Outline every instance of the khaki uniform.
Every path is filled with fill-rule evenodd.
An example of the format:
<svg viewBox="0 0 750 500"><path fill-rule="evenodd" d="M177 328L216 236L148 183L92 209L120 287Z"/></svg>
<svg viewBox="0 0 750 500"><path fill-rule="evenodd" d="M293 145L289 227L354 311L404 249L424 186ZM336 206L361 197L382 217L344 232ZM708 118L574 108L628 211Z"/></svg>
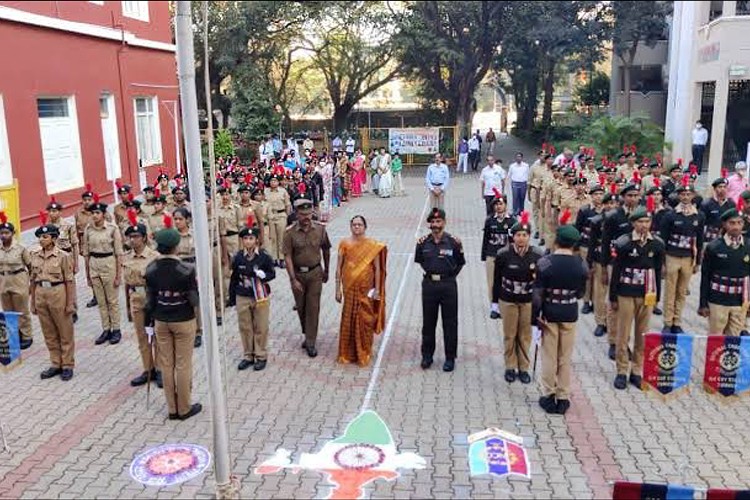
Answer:
<svg viewBox="0 0 750 500"><path fill-rule="evenodd" d="M118 227L122 225L124 220L127 224L127 212L128 208L126 207L124 203L119 203L114 206L113 212L114 216L114 222Z"/></svg>
<svg viewBox="0 0 750 500"><path fill-rule="evenodd" d="M133 249L123 256L122 265L123 271L122 275L130 297L130 309L144 371L149 371L155 368L155 361L150 343L145 330L145 317L144 308L146 303L145 276L145 269L152 261L159 257L159 253L147 246L137 255Z"/></svg>
<svg viewBox="0 0 750 500"><path fill-rule="evenodd" d="M91 213L84 209L81 208L76 211L74 216L77 235L79 241L83 241L83 236L85 229L88 225L91 220ZM79 250L82 252L82 249Z"/></svg>
<svg viewBox="0 0 750 500"><path fill-rule="evenodd" d="M544 237L545 241L547 241L549 246L554 241L555 221L555 208L553 204L553 198L557 189L560 185L560 181L550 174L546 179L543 185L542 198L544 202L543 208L544 212L544 225L543 223Z"/></svg>
<svg viewBox="0 0 750 500"><path fill-rule="evenodd" d="M576 323L547 323L542 328L543 333L542 350L542 370L541 383L543 394L555 394L558 399L570 399L570 388L572 369L572 356L575 344L576 332Z"/></svg>
<svg viewBox="0 0 750 500"><path fill-rule="evenodd" d="M237 206L232 203L226 206L222 204L218 207L218 216L221 224L223 224L225 230L224 243L224 247L227 254L227 265L224 266L223 279L223 285L224 297L228 297L228 288L231 272L231 262L235 254L239 251L240 247L239 236L238 237L239 229L244 226L238 225L237 214Z"/></svg>
<svg viewBox="0 0 750 500"><path fill-rule="evenodd" d="M279 188L275 190L267 189L265 193L265 197L268 209L269 237L268 245L265 248L273 260L282 260L285 255L283 242L285 238L285 231L287 224L287 214L290 213L291 207L290 198L286 190Z"/></svg>
<svg viewBox="0 0 750 500"><path fill-rule="evenodd" d="M633 172L638 169L636 166L630 167L626 162L625 164L617 166L616 173L617 177L621 177L623 175L627 182L629 182L633 175Z"/></svg>
<svg viewBox="0 0 750 500"><path fill-rule="evenodd" d="M545 163L541 163L537 160L532 166L530 170L529 181L529 193L532 205L532 214L534 227L536 231L541 233L540 228L541 212L540 201L542 184L546 174L547 168Z"/></svg>
<svg viewBox="0 0 750 500"><path fill-rule="evenodd" d="M166 210L159 212L153 212L146 217L147 225L151 232L150 235L152 239L155 234L160 230L164 228L163 216L167 213Z"/></svg>
<svg viewBox="0 0 750 500"><path fill-rule="evenodd" d="M74 274L78 272L78 261L80 250L80 242L76 225L67 222L60 217L59 222L49 222L59 228L59 236L55 245L59 248L71 254L71 258ZM77 302L77 288L75 285L72 289L74 303L77 311L78 307Z"/></svg>
<svg viewBox="0 0 750 500"><path fill-rule="evenodd" d="M18 320L19 334L21 339L32 339L33 335L29 311L29 274L28 269L31 263L30 254L26 248L14 240L8 248L0 243L0 301L2 305L3 311L16 312L21 313Z"/></svg>
<svg viewBox="0 0 750 500"><path fill-rule="evenodd" d="M120 331L119 287L114 286L114 281L117 274L118 259L123 255L122 237L119 229L113 223L105 222L103 226L98 228L92 223L88 225L85 231L82 246L84 256L87 260L89 274L98 304L103 330Z"/></svg>
<svg viewBox="0 0 750 500"><path fill-rule="evenodd" d="M567 209L571 212L571 221L574 222L577 220L578 212L582 207L591 203L590 197L586 194L582 194L580 195L576 194L575 189L573 189L573 193L570 197L570 190L565 190L561 196L560 205L560 213ZM585 255L583 255L583 256L585 260Z"/></svg>
<svg viewBox="0 0 750 500"><path fill-rule="evenodd" d="M153 214L155 210L154 203L146 202L141 205L141 212L143 216L147 218L148 217Z"/></svg>
<svg viewBox="0 0 750 500"><path fill-rule="evenodd" d="M283 254L290 257L293 264L295 277L301 283L303 288L302 292L292 289L302 330L308 347L314 347L317 338L322 287L323 270L321 266L321 250L328 251L331 246L325 227L317 222L312 222L308 230L304 231L298 223L294 223L285 230L283 241Z"/></svg>
<svg viewBox="0 0 750 500"><path fill-rule="evenodd" d="M75 348L72 315L65 312L68 299L67 291L74 286L71 258L70 254L54 246L50 251L44 251L41 247L31 251L30 257L31 265L32 298L50 356L51 365L56 368L74 368L75 363L74 354Z"/></svg>
<svg viewBox="0 0 750 500"><path fill-rule="evenodd" d="M654 182L655 176L649 174L643 178L641 185L642 190L645 194L650 188L654 186ZM662 175L660 178L660 185L663 186L669 179L669 177Z"/></svg>

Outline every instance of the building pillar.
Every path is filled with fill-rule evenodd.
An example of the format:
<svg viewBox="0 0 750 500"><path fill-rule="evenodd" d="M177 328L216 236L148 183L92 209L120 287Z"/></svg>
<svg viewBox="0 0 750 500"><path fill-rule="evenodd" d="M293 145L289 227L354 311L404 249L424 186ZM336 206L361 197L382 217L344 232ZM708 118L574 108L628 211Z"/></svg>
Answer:
<svg viewBox="0 0 750 500"><path fill-rule="evenodd" d="M709 131L710 135L710 146L708 162L708 178L709 180L719 177L722 166L727 109L729 88L729 82L728 75L725 70L724 74L719 75L716 81L716 85L715 98L712 119L712 130Z"/></svg>
<svg viewBox="0 0 750 500"><path fill-rule="evenodd" d="M736 4L737 4L736 0L726 0L722 2L722 17L729 16L736 16Z"/></svg>

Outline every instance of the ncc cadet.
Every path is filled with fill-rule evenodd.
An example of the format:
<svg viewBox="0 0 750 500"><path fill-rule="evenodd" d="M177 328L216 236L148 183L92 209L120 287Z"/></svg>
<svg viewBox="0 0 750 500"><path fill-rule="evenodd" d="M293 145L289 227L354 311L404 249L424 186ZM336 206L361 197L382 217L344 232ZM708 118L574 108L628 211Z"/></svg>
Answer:
<svg viewBox="0 0 750 500"><path fill-rule="evenodd" d="M27 349L33 344L33 334L29 310L29 269L31 261L29 251L19 242L14 240L15 228L12 223L8 222L5 212L0 212L0 240L2 244L0 248L0 300L3 311L20 313L18 324L21 350Z"/></svg>
<svg viewBox="0 0 750 500"><path fill-rule="evenodd" d="M168 208L171 212L179 208L185 208L192 211L189 201L187 199L187 188L180 184L179 184L172 188L172 203Z"/></svg>
<svg viewBox="0 0 750 500"><path fill-rule="evenodd" d="M120 203L116 204L113 209L114 219L115 224L119 227L127 223L127 212L128 208L126 203L125 203L131 193L131 186L122 184L119 180L115 181L117 194L120 198Z"/></svg>
<svg viewBox="0 0 750 500"><path fill-rule="evenodd" d="M313 200L304 192L294 203L297 219L295 223L290 225L284 232L282 254L285 259L285 266L289 277L302 330L305 337L302 347L312 359L317 356L316 343L318 331L322 285L329 280L330 251L331 245L325 226L312 220Z"/></svg>
<svg viewBox="0 0 750 500"><path fill-rule="evenodd" d="M146 292L145 320L147 335L156 334L158 359L157 366L161 370L169 420L184 420L201 412L203 406L199 403L191 404L193 348L196 331L195 309L199 304L195 266L181 261L175 254L176 248L180 241L180 235L172 226L172 218L166 217L164 223L165 228L156 233L157 250L161 255L148 265L145 272Z"/></svg>
<svg viewBox="0 0 750 500"><path fill-rule="evenodd" d="M165 209L167 204L167 198L157 187L154 191L154 197L153 210L147 218L148 226L150 228L152 236L164 227L163 225L164 217L167 213Z"/></svg>
<svg viewBox="0 0 750 500"><path fill-rule="evenodd" d="M91 219L91 215L89 208L93 201L94 194L91 185L87 183L84 190L81 195L82 201L81 207L75 212L74 217L78 241L82 243L84 232ZM89 308L97 306L97 301L95 293L90 300L86 303L86 307ZM83 250L81 246L80 251L83 257Z"/></svg>
<svg viewBox="0 0 750 500"><path fill-rule="evenodd" d="M159 189L159 192L165 196L166 200L166 205L172 205L172 196L170 193L171 189L168 175L164 172L160 170L160 173L157 177L155 185L155 191ZM158 192L157 195L158 198Z"/></svg>
<svg viewBox="0 0 750 500"><path fill-rule="evenodd" d="M252 180L252 176L248 175L245 179L245 183L240 186L238 190L240 196L240 200L236 207L235 218L236 224L238 228L242 228L248 216L253 216L254 220L260 221L260 215L256 209L257 209L258 204L252 200L252 193L254 189L254 185Z"/></svg>
<svg viewBox="0 0 750 500"><path fill-rule="evenodd" d="M602 239L602 255L608 267L608 272L602 275L602 281L605 286L609 284L609 273L611 273L612 257L612 252L615 240L624 234L632 232L632 224L629 219L630 214L638 207L640 200L639 185L629 184L621 189L620 194L623 204L605 216ZM607 328L609 347L608 355L611 360L616 360L616 340L618 329L616 312L611 309L611 302L607 313L608 321Z"/></svg>
<svg viewBox="0 0 750 500"><path fill-rule="evenodd" d="M90 204L91 220L84 232L82 244L87 280L92 287L97 301L103 330L101 335L94 341L97 346L104 343L117 344L121 340L119 294L119 288L121 280L121 263L123 251L122 238L118 227L112 223L105 220L107 205L99 201L98 196L94 195L94 203Z"/></svg>
<svg viewBox="0 0 750 500"><path fill-rule="evenodd" d="M575 226L581 236L579 243L579 252L584 261L589 262L588 255L591 249L592 218L601 213L602 209L602 198L604 194L604 188L601 182L592 186L589 190L589 197L590 203L583 206L578 210L575 220ZM593 290L592 292L593 267L589 263L589 268L591 277L587 280L586 291L583 298L583 305L581 311L584 314L590 314L594 309L592 302ZM600 181L605 180L601 176Z"/></svg>
<svg viewBox="0 0 750 500"><path fill-rule="evenodd" d="M543 179L547 172L546 159L548 155L545 150L540 151L538 160L531 166L528 185L529 185L527 196L529 201L532 205L532 211L534 226L537 230L541 227L541 218L540 193L542 185ZM539 237L538 231L534 236Z"/></svg>
<svg viewBox="0 0 750 500"><path fill-rule="evenodd" d="M144 201L141 206L141 210L144 217L148 218L154 211L154 200L155 202L154 187L152 186L148 185L143 188L143 195Z"/></svg>
<svg viewBox="0 0 750 500"><path fill-rule="evenodd" d="M240 226L237 220L237 206L232 202L231 187L229 182L225 182L216 189L221 198L217 215L224 225L225 231L224 244L227 254L227 262L231 262L240 247L239 242L239 232ZM229 288L230 268L227 266L224 272L224 297L229 298Z"/></svg>
<svg viewBox="0 0 750 500"><path fill-rule="evenodd" d="M266 249L273 260L281 267L285 257L283 246L287 217L291 212L291 204L289 195L287 191L279 186L280 178L278 173L270 176L269 183L269 187L265 192L265 198L268 209L268 217L269 239Z"/></svg>
<svg viewBox="0 0 750 500"><path fill-rule="evenodd" d="M614 383L616 389L625 389L628 381L637 388L641 389L644 346L644 336L647 332L653 308L659 300L662 266L665 246L661 239L651 233L651 215L647 208L639 207L632 212L629 217L633 227L632 233L626 233L615 240L613 252L613 267L609 290L609 298L612 310L616 311L618 328L616 355L617 374ZM633 326L635 326L632 356L632 365L629 360L630 352L629 345ZM649 208L653 209L652 202Z"/></svg>
<svg viewBox="0 0 750 500"><path fill-rule="evenodd" d="M503 317L503 334L504 342L505 380L510 384L518 378L524 385L530 383L529 366L529 352L531 340L532 291L537 269L537 261L543 256L539 250L530 246L529 241L532 234L528 212L523 211L520 220L513 225L510 231L513 239L512 243L499 251L496 259L494 273L493 304L499 301Z"/></svg>
<svg viewBox="0 0 750 500"><path fill-rule="evenodd" d="M242 249L233 256L231 267L229 306L236 306L240 333L244 352L244 356L238 366L238 370L245 370L252 366L255 371L263 370L267 363L267 347L270 312L270 287L267 283L275 278L275 264L269 255L261 248L259 235L262 228L250 217L245 226L241 229Z"/></svg>
<svg viewBox="0 0 750 500"><path fill-rule="evenodd" d="M710 198L704 199L700 206L700 210L703 214L705 220L704 231L704 244L708 244L719 237L722 229L722 215L730 209L735 207L735 202L727 197L727 187L728 183L726 178L723 176L716 179L712 182L713 194ZM721 173L725 174L725 170Z"/></svg>
<svg viewBox="0 0 750 500"><path fill-rule="evenodd" d="M642 188L646 193L653 187L660 187L666 183L670 178L663 175L663 166L659 157L655 161L650 164L651 173L643 178Z"/></svg>
<svg viewBox="0 0 750 500"><path fill-rule="evenodd" d="M256 208L255 211L259 217L257 223L260 229L259 236L259 241L262 248L266 249L270 236L268 219L269 211L268 204L265 200L265 191L263 183L256 184L251 192L251 198L255 204Z"/></svg>
<svg viewBox="0 0 750 500"><path fill-rule="evenodd" d="M72 268L72 256L56 247L56 240L59 233L58 227L47 223L46 214L42 214L42 224L34 233L39 240L39 247L31 251L31 272L30 279L31 313L38 316L44 339L50 355L50 367L41 373L41 379L48 379L60 375L62 380L67 381L73 377L75 347L72 315L74 311L74 296L72 290L75 286Z"/></svg>
<svg viewBox="0 0 750 500"><path fill-rule="evenodd" d="M559 188L555 190L552 199L553 216L552 219L552 228L553 232L556 230L558 219L566 206L570 211L570 207L577 204L576 199L578 195L576 187L578 183L578 178L574 168L566 166L563 170L563 182Z"/></svg>
<svg viewBox="0 0 750 500"><path fill-rule="evenodd" d="M462 242L445 231L446 215L443 209L434 207L427 217L431 232L418 240L415 251L415 262L420 264L425 274L422 283L422 303L423 319L421 352L422 356L421 367L426 370L432 365L435 348L435 331L437 326L438 312L442 309L445 356L443 371L450 372L454 371L457 353L458 335L458 298L456 278L465 264Z"/></svg>
<svg viewBox="0 0 750 500"><path fill-rule="evenodd" d="M741 193L740 197L742 200L742 207L739 211L743 218L744 225L743 234L746 238L750 238L750 190L746 190Z"/></svg>
<svg viewBox="0 0 750 500"><path fill-rule="evenodd" d="M740 197L740 207L727 210L722 215L724 234L706 246L702 262L699 307L699 314L709 320L708 335L738 336L744 328L748 306L750 306L750 245L743 235L743 218L739 210L744 209L744 203Z"/></svg>
<svg viewBox="0 0 750 500"><path fill-rule="evenodd" d="M681 185L677 190L680 203L673 210L665 215L660 229L661 237L666 245L666 273L664 299L664 324L663 333L684 333L681 327L683 310L691 276L697 271L700 256L703 248L704 222L704 215L698 211L693 203L694 189L689 183L689 179L686 174Z"/></svg>
<svg viewBox="0 0 750 500"><path fill-rule="evenodd" d="M74 275L78 273L79 269L78 257L80 252L80 248L78 234L75 225L66 221L62 216L63 205L58 202L52 197L46 208L49 216L49 223L58 227L59 235L56 241L56 246L62 250L71 254L71 259ZM77 291L75 285L73 288L73 300L77 310L73 314L73 322L76 323L78 319L77 308Z"/></svg>
<svg viewBox="0 0 750 500"><path fill-rule="evenodd" d="M494 270L496 256L500 251L508 245L509 240L510 230L516 222L514 218L507 212L507 197L495 189L495 196L490 203L491 208L494 213L486 219L483 231L483 238L481 254L481 260L486 262L486 275L489 294L490 306L490 317L493 319L499 319L501 315L498 308L497 300L493 300L493 285L496 274Z"/></svg>
<svg viewBox="0 0 750 500"><path fill-rule="evenodd" d="M578 319L578 299L583 295L588 274L587 266L580 256L575 254L574 248L580 238L580 233L573 226L568 224L570 215L567 211L561 216L560 225L556 231L555 250L537 261L538 270L534 285L532 305L532 323L542 328L542 396L539 400L540 406L548 413L564 414L570 406L571 359L576 335L576 323Z"/></svg>
<svg viewBox="0 0 750 500"><path fill-rule="evenodd" d="M589 239L589 249L586 255L586 261L589 268L591 291L593 302L593 309L596 326L594 333L594 337L601 337L607 333L609 324L614 325L609 318L614 315L608 315L607 298L608 290L604 279L608 271L605 257L602 252L602 238L605 216L616 208L616 197L611 193L607 193L602 196L600 211L591 217L588 224L590 234Z"/></svg>
<svg viewBox="0 0 750 500"><path fill-rule="evenodd" d="M552 199L554 191L561 183L560 179L561 175L558 167L551 164L549 174L543 179L542 190L540 196L540 202L543 210L542 239L547 242L552 242L554 239L554 227Z"/></svg>
<svg viewBox="0 0 750 500"><path fill-rule="evenodd" d="M678 163L674 164L669 170L669 177L662 185L662 192L665 205L667 205L672 209L677 203L675 191L681 182L682 172L681 160L678 160Z"/></svg>
<svg viewBox="0 0 750 500"><path fill-rule="evenodd" d="M154 342L146 333L145 310L146 299L145 272L148 265L160 255L148 245L146 226L138 220L135 209L130 208L126 214L127 226L124 230L124 235L129 241L130 250L123 256L122 263L124 283L129 295L129 306L144 372L129 383L133 386L140 386L152 381L156 382L159 387L163 387L161 374L158 370L152 347Z"/></svg>

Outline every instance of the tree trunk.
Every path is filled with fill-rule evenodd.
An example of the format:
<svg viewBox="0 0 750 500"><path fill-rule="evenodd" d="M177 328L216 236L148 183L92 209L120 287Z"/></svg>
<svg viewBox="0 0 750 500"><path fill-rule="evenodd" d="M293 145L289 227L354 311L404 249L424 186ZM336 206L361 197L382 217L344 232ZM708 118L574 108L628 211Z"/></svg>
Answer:
<svg viewBox="0 0 750 500"><path fill-rule="evenodd" d="M534 126L534 122L538 101L538 81L535 77L534 79L526 83L526 93L525 100L522 101L521 108L522 112L520 122L520 130L531 131Z"/></svg>
<svg viewBox="0 0 750 500"><path fill-rule="evenodd" d="M631 85L631 65L626 61L622 68L623 74L623 109L625 116L630 117L631 111L631 95L630 91Z"/></svg>
<svg viewBox="0 0 750 500"><path fill-rule="evenodd" d="M554 81L555 63L552 59L548 59L546 66L546 70L544 76L544 99L542 121L543 128L548 131L551 127L552 113L552 103L554 91Z"/></svg>
<svg viewBox="0 0 750 500"><path fill-rule="evenodd" d="M458 98L455 109L456 115L456 124L458 131L459 137L471 137L471 129L474 112L473 92L462 89Z"/></svg>
<svg viewBox="0 0 750 500"><path fill-rule="evenodd" d="M350 114L353 108L353 105L346 103L334 106L333 123L333 128L332 133L337 133L346 130L347 126L347 121Z"/></svg>

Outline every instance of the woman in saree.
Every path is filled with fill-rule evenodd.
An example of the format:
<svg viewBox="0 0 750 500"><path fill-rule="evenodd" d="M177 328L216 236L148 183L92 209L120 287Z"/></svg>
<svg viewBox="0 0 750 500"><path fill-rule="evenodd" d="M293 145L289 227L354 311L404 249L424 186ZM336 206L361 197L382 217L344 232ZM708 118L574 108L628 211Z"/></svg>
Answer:
<svg viewBox="0 0 750 500"><path fill-rule="evenodd" d="M352 175L351 184L352 182L351 196L355 198L361 197L363 188L363 175L366 175L364 167L365 159L360 149L357 149L355 156L351 163Z"/></svg>
<svg viewBox="0 0 750 500"><path fill-rule="evenodd" d="M338 259L336 271L336 301L343 304L340 332L338 363L356 363L361 366L367 366L371 360L374 335L382 333L385 321L385 287L387 252L387 247L382 243L366 237L367 222L363 216L357 215L350 220L351 237L341 241L338 250Z"/></svg>

